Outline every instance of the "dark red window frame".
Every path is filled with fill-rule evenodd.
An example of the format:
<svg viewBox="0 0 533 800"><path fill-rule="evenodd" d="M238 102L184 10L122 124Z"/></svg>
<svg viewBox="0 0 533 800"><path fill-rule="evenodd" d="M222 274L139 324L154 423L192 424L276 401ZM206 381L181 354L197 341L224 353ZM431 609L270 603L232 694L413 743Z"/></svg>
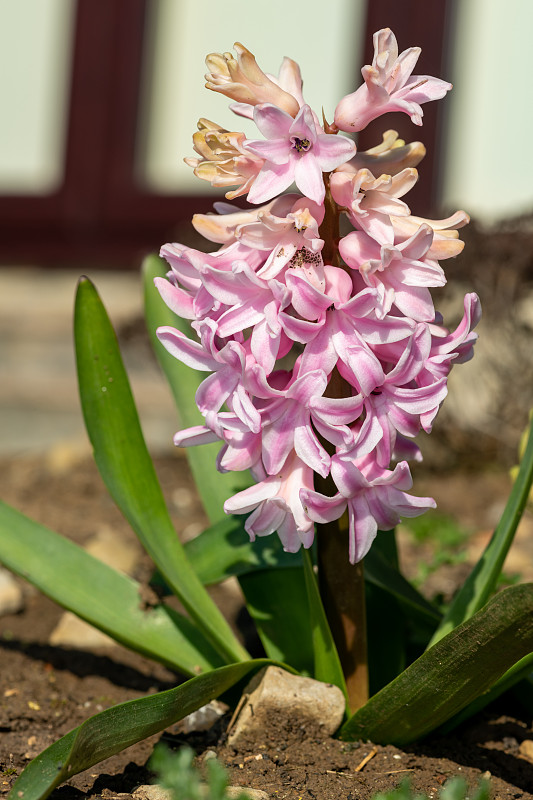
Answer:
<svg viewBox="0 0 533 800"><path fill-rule="evenodd" d="M64 176L63 184L57 192L48 196L0 196L0 263L4 265L25 264L103 268L137 268L144 253L156 250L161 243L174 239L191 218L191 197L154 194L138 184L135 172L135 153L147 0L77 0ZM442 76L448 0L367 0L365 64L372 60L371 36L374 31L388 25L395 31L401 50L415 43L423 47L418 72ZM389 115L386 125L398 130L406 140L420 139L426 144L428 155L423 163L423 180L409 195L413 213L426 213L434 208L437 182L438 104L426 104L423 129L412 126L406 115ZM360 134L358 146L365 150L381 140L382 119ZM194 211L209 211L214 196L194 196ZM354 86L360 82L360 75L355 75Z"/></svg>

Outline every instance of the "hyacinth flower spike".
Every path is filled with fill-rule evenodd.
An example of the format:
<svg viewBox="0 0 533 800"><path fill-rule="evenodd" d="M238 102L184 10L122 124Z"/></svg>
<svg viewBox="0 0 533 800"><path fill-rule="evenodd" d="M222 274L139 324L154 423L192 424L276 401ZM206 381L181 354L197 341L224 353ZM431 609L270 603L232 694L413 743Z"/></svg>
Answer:
<svg viewBox="0 0 533 800"><path fill-rule="evenodd" d="M195 396L205 423L176 434L175 442L186 447L219 440L221 447L216 466L222 471L250 469L256 484L226 500L226 513L248 515L244 526L252 539L277 534L287 552L310 547L316 535L318 568L325 606L343 666L353 709L366 701L364 581L361 563L379 532L435 506L433 498L411 496L412 479L407 461L423 457L414 439L420 431L429 432L447 392L447 377L453 365L470 359L481 309L475 294L465 297L463 319L453 333L444 328L430 292L447 282L439 260L457 255L463 247L458 231L469 219L463 211L439 221L413 215L405 198L418 179L417 168L426 150L420 142L407 144L389 129L375 147L360 153L349 135L389 111L405 111L416 125L422 124L422 103L443 97L452 86L437 78L413 74L420 51L416 46L400 53L393 33L387 28L374 34L374 62L362 69L364 84L338 102L333 124L324 123L304 100L299 66L286 57L277 77L264 72L244 45L235 44L236 57L229 53L208 55L207 87L231 99L230 110L255 122L259 136L253 138L202 119L192 141L198 158L187 159L198 177L225 189L227 199L240 196L249 204L238 209L227 203L216 203L214 213L194 215L194 228L220 249L206 253L172 242L160 250L171 266L167 280L157 279L158 290L169 307L190 321L197 341L167 326L157 334L175 358L208 374ZM350 228L341 234L341 216Z"/></svg>

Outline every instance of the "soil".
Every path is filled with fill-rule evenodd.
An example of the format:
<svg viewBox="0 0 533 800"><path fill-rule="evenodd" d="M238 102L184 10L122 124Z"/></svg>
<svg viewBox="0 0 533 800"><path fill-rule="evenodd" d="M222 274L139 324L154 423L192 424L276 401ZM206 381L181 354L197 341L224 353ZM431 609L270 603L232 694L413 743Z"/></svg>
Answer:
<svg viewBox="0 0 533 800"><path fill-rule="evenodd" d="M431 737L421 744L403 749L364 742L346 744L331 738L322 741L306 739L304 733L289 743L270 728L245 752L238 752L223 743L227 716L209 732L185 734L181 723L95 766L55 790L53 797L74 800L78 798L112 798L126 795L153 779L147 763L155 743L161 739L174 748L188 743L198 754L197 762L201 768L207 750L214 750L229 772L230 783L264 790L272 797L290 800L350 800L371 798L376 791L394 788L406 776L416 790L434 796L448 777L460 775L473 787L482 775L491 775L493 798L533 798L533 763L521 755L520 744L533 738L531 719L518 707L511 707L508 700L447 737ZM89 716L116 703L172 687L182 679L169 670L120 647L89 651L49 645L49 637L62 612L55 604L25 584L25 611L0 618L0 795L7 794L16 777L32 757ZM41 522L83 544L103 525L111 526L117 535L133 543L133 534L109 499L90 457L50 453L42 457L0 458L0 474L5 500ZM439 490L441 507L459 510L463 525L501 503L509 488L506 474L489 473L484 476L419 476L423 491ZM204 521L183 457L157 458L156 465L178 532L185 535ZM248 646L257 650L234 592L218 592L232 625L238 625ZM417 544L403 534L402 557L414 575L420 554ZM446 581L458 584L466 565L449 563ZM442 576L436 572L423 587L429 595L442 590ZM138 563L136 577L149 576L151 567L146 557Z"/></svg>

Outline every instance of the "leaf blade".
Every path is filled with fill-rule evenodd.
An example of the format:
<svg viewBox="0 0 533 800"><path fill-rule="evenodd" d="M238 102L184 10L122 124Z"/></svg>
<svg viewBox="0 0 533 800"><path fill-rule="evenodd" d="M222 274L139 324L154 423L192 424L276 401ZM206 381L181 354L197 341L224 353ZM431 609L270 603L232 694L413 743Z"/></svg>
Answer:
<svg viewBox="0 0 533 800"><path fill-rule="evenodd" d="M307 595L313 647L314 663L314 679L328 683L332 683L340 688L345 697L347 708L349 708L349 697L340 660L322 602L309 551L303 551L303 568Z"/></svg>
<svg viewBox="0 0 533 800"><path fill-rule="evenodd" d="M313 653L311 635L305 605L301 602L305 595L305 583L301 565L296 567L273 568L239 576L239 582L245 598L247 608L253 620L267 656L285 662L302 674L313 675Z"/></svg>
<svg viewBox="0 0 533 800"><path fill-rule="evenodd" d="M170 586L191 616L228 661L245 659L249 656L235 637L228 624L209 596L190 565L173 527L152 462L145 444L129 383L112 326L96 290L88 279L84 278L79 282L75 306L75 342L81 403L86 426L94 451L94 457L100 473L111 495Z"/></svg>
<svg viewBox="0 0 533 800"><path fill-rule="evenodd" d="M302 564L298 554L291 554L284 551L278 536L262 537L251 543L249 536L245 530L243 517L228 516L215 523L184 545L189 561L204 584L214 584L232 576L239 576L253 572L284 567L290 568Z"/></svg>
<svg viewBox="0 0 533 800"><path fill-rule="evenodd" d="M496 587L506 556L513 541L516 530L526 505L533 481L533 419L532 417L527 445L520 466L519 471L500 521L482 555L469 576L452 602L428 646L432 646L458 625L476 613L486 602Z"/></svg>
<svg viewBox="0 0 533 800"><path fill-rule="evenodd" d="M203 671L222 665L221 658L209 643L189 620L163 604L147 611L141 611L140 587L137 582L96 559L74 543L34 521L0 501L0 562L31 583L56 602L128 647L189 675L196 675L199 668ZM72 575L76 575L76 581L72 581Z"/></svg>
<svg viewBox="0 0 533 800"><path fill-rule="evenodd" d="M273 663L266 659L257 659L222 667L192 679L175 688L135 700L131 700L108 709L90 718L49 747L28 765L15 783L9 796L15 798L24 796L24 800L43 800L59 785L74 775L137 742L164 729L226 691L253 671Z"/></svg>
<svg viewBox="0 0 533 800"><path fill-rule="evenodd" d="M505 590L495 597L475 615L452 631L408 667L405 671L373 697L347 721L339 733L342 739L370 739L377 743L390 743L401 746L420 739L449 720L494 685L516 663L533 651L533 584L526 584Z"/></svg>

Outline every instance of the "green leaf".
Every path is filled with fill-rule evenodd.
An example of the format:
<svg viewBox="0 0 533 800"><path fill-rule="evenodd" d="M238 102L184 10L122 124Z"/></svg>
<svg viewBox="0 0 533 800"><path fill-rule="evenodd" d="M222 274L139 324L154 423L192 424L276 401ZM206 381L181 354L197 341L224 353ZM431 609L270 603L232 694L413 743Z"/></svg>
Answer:
<svg viewBox="0 0 533 800"><path fill-rule="evenodd" d="M368 739L378 743L391 743L401 746L422 738L440 726L493 686L507 670L533 651L533 584L526 584L505 590L492 599L485 607L438 642L356 712L341 729L341 738L350 740Z"/></svg>
<svg viewBox="0 0 533 800"><path fill-rule="evenodd" d="M322 602L309 551L303 551L303 562L305 582L307 594L309 619L311 625L314 660L314 679L338 686L343 692L348 706L348 694L344 676L334 640L330 629Z"/></svg>
<svg viewBox="0 0 533 800"><path fill-rule="evenodd" d="M235 637L226 621L207 593L188 561L171 522L157 477L143 438L135 405L114 332L98 294L89 279L81 278L76 296L74 329L80 394L85 423L94 451L94 458L108 490L173 591L179 598L190 615L223 656L230 661L246 659L248 655Z"/></svg>
<svg viewBox="0 0 533 800"><path fill-rule="evenodd" d="M207 377L206 373L194 370L180 362L169 354L157 338L156 331L159 326L172 326L191 338L196 338L188 322L174 314L162 300L154 284L154 278L165 276L168 271L168 263L154 254L144 260L143 265L146 323L155 353L168 381L176 403L182 428L204 424L204 420L194 402L195 393L200 383ZM209 519L213 523L224 517L223 504L227 498L250 485L252 481L248 472L240 473L219 473L216 469L216 458L221 445L215 443L186 448L188 461L202 502Z"/></svg>
<svg viewBox="0 0 533 800"><path fill-rule="evenodd" d="M153 695L119 704L90 718L49 747L30 763L16 781L9 796L15 800L23 796L25 800L44 800L56 787L76 774L123 750L133 744L163 730L225 692L252 672L273 662L265 659L258 659L223 667L194 678L175 688Z"/></svg>
<svg viewBox="0 0 533 800"><path fill-rule="evenodd" d="M369 694L372 696L400 674L406 665L406 648L407 634L405 614L396 598L386 591L366 580L365 585L365 599L367 631Z"/></svg>
<svg viewBox="0 0 533 800"><path fill-rule="evenodd" d="M393 596L399 602L409 615L434 628L441 618L439 610L421 595L398 570L391 566L375 546L376 542L365 557L364 563L365 569L365 579Z"/></svg>
<svg viewBox="0 0 533 800"><path fill-rule="evenodd" d="M406 662L407 629L405 612L398 600L390 590L387 580L380 587L368 579L367 565L365 560L365 594L369 695L372 696L392 680L405 668ZM396 530L387 531L379 531L371 549L374 563L381 564L385 572L392 572L392 581L399 575L399 561L396 540Z"/></svg>
<svg viewBox="0 0 533 800"><path fill-rule="evenodd" d="M520 701L524 698L524 692L527 692L531 702L531 689L529 677L533 666L533 653L530 654L521 659L508 670L504 674L494 685L489 691L481 695L443 726L439 732L446 733L459 725L484 708L495 700L505 692L512 688L521 681L520 690L517 694Z"/></svg>
<svg viewBox="0 0 533 800"><path fill-rule="evenodd" d="M247 608L252 618L266 653L271 658L282 661L303 674L313 675L313 652L309 619L305 601L306 591L302 565L293 567L271 568L239 576L239 582L245 598Z"/></svg>
<svg viewBox="0 0 533 800"><path fill-rule="evenodd" d="M533 419L530 426L528 442L521 462L520 468L501 519L491 539L473 570L451 604L440 625L434 634L428 648L433 645L463 621L469 618L484 605L494 591L505 560L524 510L533 481Z"/></svg>
<svg viewBox="0 0 533 800"><path fill-rule="evenodd" d="M223 664L220 656L190 620L163 604L143 610L139 583L96 559L74 543L0 502L0 562L31 583L56 602L126 646L190 676Z"/></svg>
<svg viewBox="0 0 533 800"><path fill-rule="evenodd" d="M255 542L251 542L248 534L244 529L244 518L234 516L227 516L204 531L196 537L185 544L185 551L190 562L202 582L207 585L219 582L231 576L238 576L267 569L279 567L293 567L302 563L299 555L285 552L278 537L274 536L258 538Z"/></svg>

